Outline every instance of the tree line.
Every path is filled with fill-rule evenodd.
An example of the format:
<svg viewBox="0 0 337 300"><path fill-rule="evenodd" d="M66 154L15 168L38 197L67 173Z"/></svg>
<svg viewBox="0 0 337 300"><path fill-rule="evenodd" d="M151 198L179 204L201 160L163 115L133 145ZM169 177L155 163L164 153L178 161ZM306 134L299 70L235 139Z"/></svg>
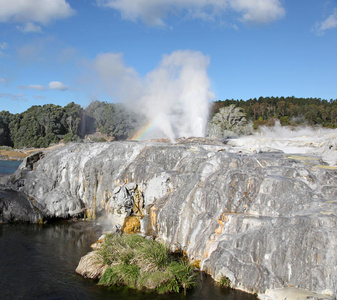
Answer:
<svg viewBox="0 0 337 300"><path fill-rule="evenodd" d="M98 101L93 101L85 110L79 105L72 102L63 107L58 105L48 104L41 106L32 106L27 110L19 114L12 114L7 111L0 111L0 145L8 146L16 148L31 147L47 147L53 143L58 143L61 139L65 142L79 140L83 138L88 134L98 131L115 139L126 139L133 133L135 129L141 125L144 118L130 110L120 103L116 104Z"/></svg>
<svg viewBox="0 0 337 300"><path fill-rule="evenodd" d="M245 100L223 100L215 101L212 105L211 112L211 116L214 116L222 107L226 107L232 104L243 109L246 114L247 120L254 122L254 129L261 125L274 125L275 120L279 120L282 125L290 125L294 126L303 124L314 125L318 125L331 128L337 128L337 99L333 100L326 100L318 98L297 98L293 96L291 97L263 97Z"/></svg>
<svg viewBox="0 0 337 300"><path fill-rule="evenodd" d="M134 111L120 103L109 103L96 100L84 109L79 105L72 102L63 107L58 105L48 104L41 106L34 106L19 114L12 114L7 111L0 111L0 144L16 148L31 147L46 147L53 143L58 143L61 139L65 142L81 140L88 134L99 132L117 140L130 138L140 127L146 123L146 117ZM293 126L305 124L314 125L319 125L324 127L337 128L337 100L323 100L319 98L271 97L261 97L247 100L220 100L212 103L208 130L208 136L217 136L228 135L232 132L238 134L249 133L251 122L255 130L262 125L273 126L278 119L282 125L289 125Z"/></svg>

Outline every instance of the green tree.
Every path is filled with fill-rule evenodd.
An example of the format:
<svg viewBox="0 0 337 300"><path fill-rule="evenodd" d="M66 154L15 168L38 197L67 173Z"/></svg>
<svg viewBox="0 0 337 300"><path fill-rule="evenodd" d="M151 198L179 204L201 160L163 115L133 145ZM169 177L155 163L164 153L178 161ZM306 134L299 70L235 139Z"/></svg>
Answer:
<svg viewBox="0 0 337 300"><path fill-rule="evenodd" d="M83 109L78 105L72 102L63 108L63 107L57 105L49 104L42 106L33 106L21 114L18 114L11 116L8 129L10 140L15 148L30 147L46 147L53 143L57 143L63 136L68 134L67 138L71 140L77 140L83 112ZM1 121L0 123L0 139L1 137Z"/></svg>
<svg viewBox="0 0 337 300"><path fill-rule="evenodd" d="M0 114L0 145L13 146L13 144L11 140L10 135L9 125L13 116L12 114L11 114L7 111L1 111Z"/></svg>
<svg viewBox="0 0 337 300"><path fill-rule="evenodd" d="M70 103L64 107L63 111L63 115L61 123L66 128L66 132L71 134L74 136L78 136L80 133L80 126L83 115L83 110L81 106L72 102Z"/></svg>
<svg viewBox="0 0 337 300"><path fill-rule="evenodd" d="M245 113L242 108L237 107L233 104L226 107L221 108L218 113L216 113L210 121L208 125L208 136L222 138L222 137L233 136L247 135L252 133L252 124L246 120Z"/></svg>
<svg viewBox="0 0 337 300"><path fill-rule="evenodd" d="M93 128L98 129L101 133L106 134L118 140L127 139L134 132L136 128L140 126L144 123L145 117L142 115L131 110L124 105L120 103L113 103L101 102L97 100L93 102L86 108L85 113L86 131L90 130L92 133Z"/></svg>

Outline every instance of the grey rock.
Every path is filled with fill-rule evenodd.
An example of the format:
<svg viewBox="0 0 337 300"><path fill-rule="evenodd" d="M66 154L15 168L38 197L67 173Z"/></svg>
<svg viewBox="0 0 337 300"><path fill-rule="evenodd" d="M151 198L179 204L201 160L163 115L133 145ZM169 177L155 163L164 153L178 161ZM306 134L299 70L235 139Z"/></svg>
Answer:
<svg viewBox="0 0 337 300"><path fill-rule="evenodd" d="M32 204L26 195L17 192L10 189L4 187L0 187L0 223L16 222L20 221L21 222L27 222L36 223L42 218L42 214L41 214L35 210Z"/></svg>
<svg viewBox="0 0 337 300"><path fill-rule="evenodd" d="M328 168L320 158L291 156L278 152L249 153L239 152L230 146L215 143L203 145L190 139L189 143L172 144L143 142L119 142L92 144L70 144L61 149L46 153L44 157L33 163L33 168L19 170L8 182L11 188L34 199L34 204L46 217L62 217L82 215L105 218L105 228L120 228L126 216L135 213L141 216L141 232L168 243L172 249L185 251L191 260L200 261L202 269L218 280L223 276L230 278L233 287L254 293L263 293L268 289L284 288L290 285L320 293L324 291L336 296L337 290L337 198L337 172L335 168Z"/></svg>
<svg viewBox="0 0 337 300"><path fill-rule="evenodd" d="M29 170L33 170L35 163L37 162L44 157L44 153L42 151L38 151L25 158L19 167L20 170L24 170L25 169Z"/></svg>

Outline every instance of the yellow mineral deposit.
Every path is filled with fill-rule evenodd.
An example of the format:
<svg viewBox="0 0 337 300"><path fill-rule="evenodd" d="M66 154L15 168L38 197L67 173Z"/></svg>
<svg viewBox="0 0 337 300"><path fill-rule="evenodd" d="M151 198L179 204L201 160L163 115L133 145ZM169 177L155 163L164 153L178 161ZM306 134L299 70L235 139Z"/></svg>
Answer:
<svg viewBox="0 0 337 300"><path fill-rule="evenodd" d="M123 233L127 233L132 234L139 233L140 231L140 217L138 216L130 216L125 218L124 223L122 227L122 229Z"/></svg>

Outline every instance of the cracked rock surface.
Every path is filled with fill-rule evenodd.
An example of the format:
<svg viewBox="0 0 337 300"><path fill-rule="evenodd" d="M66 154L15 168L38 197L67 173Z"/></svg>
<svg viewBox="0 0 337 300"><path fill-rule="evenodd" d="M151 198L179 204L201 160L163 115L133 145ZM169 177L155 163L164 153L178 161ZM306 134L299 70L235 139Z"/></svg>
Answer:
<svg viewBox="0 0 337 300"><path fill-rule="evenodd" d="M232 286L252 293L290 286L337 295L337 168L329 167L319 158L311 156L288 155L281 152L255 153L240 153L228 145L191 143L169 144L150 142L111 142L113 143L71 144L53 151L40 154L38 160L31 160L13 175L8 178L7 185L17 192L33 199L34 205L45 218L68 217L83 215L89 218L104 218L107 229L122 227L126 216L137 215L141 220L141 233L151 235L171 245L172 250L184 250L191 260L198 261L203 269L217 280L226 275L231 280Z"/></svg>

